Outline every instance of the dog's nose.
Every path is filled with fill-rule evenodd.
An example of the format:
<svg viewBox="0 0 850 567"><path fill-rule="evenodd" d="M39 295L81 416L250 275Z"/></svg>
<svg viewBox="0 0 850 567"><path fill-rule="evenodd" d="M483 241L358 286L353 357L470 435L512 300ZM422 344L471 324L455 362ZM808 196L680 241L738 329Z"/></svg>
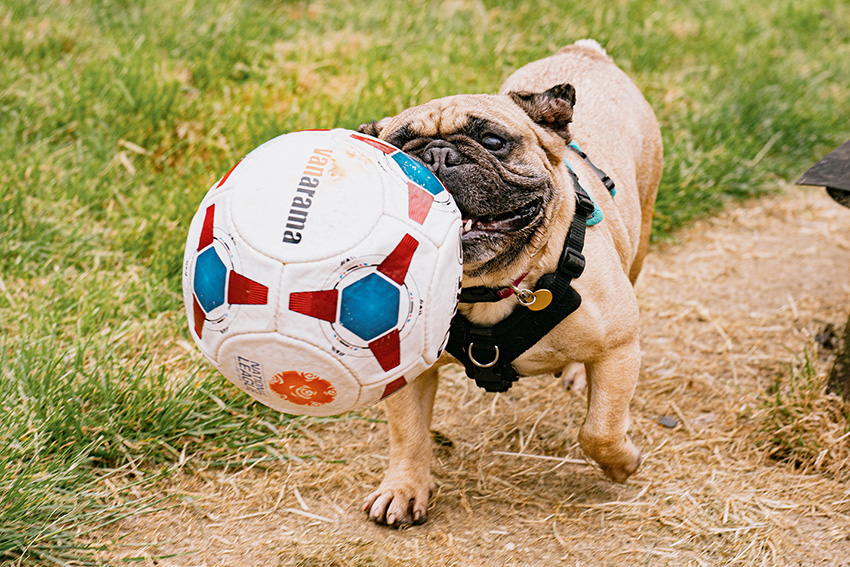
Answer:
<svg viewBox="0 0 850 567"><path fill-rule="evenodd" d="M440 144L433 143L426 148L421 155L421 157L426 166L434 173L438 173L442 169L444 169L462 164L464 161L462 154L454 147L444 142Z"/></svg>

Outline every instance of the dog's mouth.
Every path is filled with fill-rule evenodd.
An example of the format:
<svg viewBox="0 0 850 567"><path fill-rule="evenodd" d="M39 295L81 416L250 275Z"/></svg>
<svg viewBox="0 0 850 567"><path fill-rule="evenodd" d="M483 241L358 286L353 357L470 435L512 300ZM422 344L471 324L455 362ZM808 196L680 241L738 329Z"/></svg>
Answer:
<svg viewBox="0 0 850 567"><path fill-rule="evenodd" d="M543 198L538 198L516 209L495 215L477 216L461 209L463 225L463 237L469 237L495 233L502 234L513 233L521 230L530 227L539 216L543 206Z"/></svg>

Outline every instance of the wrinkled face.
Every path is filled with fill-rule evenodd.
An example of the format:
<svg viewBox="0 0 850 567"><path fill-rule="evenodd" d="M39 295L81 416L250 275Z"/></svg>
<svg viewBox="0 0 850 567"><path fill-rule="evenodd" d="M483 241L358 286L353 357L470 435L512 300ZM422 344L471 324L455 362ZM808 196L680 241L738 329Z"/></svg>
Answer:
<svg viewBox="0 0 850 567"><path fill-rule="evenodd" d="M526 113L506 96L462 95L438 100L406 110L397 116L374 125L379 136L420 161L436 175L454 198L462 213L463 225L462 241L465 272L473 276L508 267L548 224L547 210L555 196L556 189L552 181L551 153L543 145L540 131ZM558 137L556 146L563 147L564 141Z"/></svg>

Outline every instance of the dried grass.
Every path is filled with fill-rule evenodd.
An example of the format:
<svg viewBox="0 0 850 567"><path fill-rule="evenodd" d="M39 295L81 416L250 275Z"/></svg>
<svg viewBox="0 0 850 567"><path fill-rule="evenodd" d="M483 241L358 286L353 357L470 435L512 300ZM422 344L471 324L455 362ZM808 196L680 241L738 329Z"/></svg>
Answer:
<svg viewBox="0 0 850 567"><path fill-rule="evenodd" d="M550 377L526 378L508 393L493 396L480 391L455 368L445 370L435 410L435 475L438 486L427 525L397 532L369 524L359 508L360 499L379 483L386 463L386 427L368 419L305 424L305 435L286 446L287 452L304 459L250 468L204 469L196 465L161 489L173 497L175 509L132 519L103 536L105 561L137 558L141 565L432 566L685 565L850 565L850 445L846 406L821 392L827 360L793 365L794 358L812 350L813 338L826 322L842 322L850 305L850 215L817 191L797 191L735 210L679 234L682 244L655 245L638 288L643 314L643 371L632 409L632 435L644 451L644 464L626 484L612 484L581 457L576 441L586 402ZM366 410L365 417L381 420L382 408Z"/></svg>
<svg viewBox="0 0 850 567"><path fill-rule="evenodd" d="M755 444L763 448L769 458L790 464L802 472L823 474L833 478L846 479L850 474L850 404L837 395L826 393L826 386L828 365L812 359L806 354L801 360L797 360L783 373L777 373L773 387L764 393L762 407L753 412L751 419L757 425L753 434Z"/></svg>

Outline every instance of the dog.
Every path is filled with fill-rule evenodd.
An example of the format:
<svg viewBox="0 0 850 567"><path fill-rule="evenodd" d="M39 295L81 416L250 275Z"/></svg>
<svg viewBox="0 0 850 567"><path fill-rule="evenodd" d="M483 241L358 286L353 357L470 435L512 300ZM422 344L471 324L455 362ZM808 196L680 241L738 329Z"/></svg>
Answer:
<svg viewBox="0 0 850 567"><path fill-rule="evenodd" d="M375 122L363 124L358 130L389 142L420 161L437 176L456 201L462 215L463 288L513 289L514 293L498 301L466 303L461 295L458 312L474 325L495 325L522 307L520 293L529 294L542 276L559 269L567 237L580 206L572 171L594 203L593 215L600 213L602 221L586 228L583 250L585 269L570 285L580 296L580 306L510 364L520 375L561 374L587 380L588 410L579 434L580 448L614 481L623 482L639 468L641 452L628 436L629 408L640 370L639 311L633 287L648 247L654 203L662 169L662 138L656 117L639 89L594 40L580 40L541 60L532 62L513 73L495 95L458 95L437 99ZM429 499L435 488L430 469L432 451L430 425L440 366L455 359L444 354L437 364L385 402L389 428L389 464L381 485L364 500L362 508L372 521L396 527L426 522ZM614 182L614 196L602 181L605 174ZM576 141L588 160L567 146Z"/></svg>

